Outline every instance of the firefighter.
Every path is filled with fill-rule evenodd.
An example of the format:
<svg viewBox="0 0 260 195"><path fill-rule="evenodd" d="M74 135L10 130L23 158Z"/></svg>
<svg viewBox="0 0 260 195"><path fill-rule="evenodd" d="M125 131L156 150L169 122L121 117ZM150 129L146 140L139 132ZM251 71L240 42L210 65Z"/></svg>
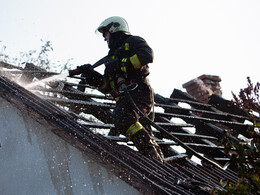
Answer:
<svg viewBox="0 0 260 195"><path fill-rule="evenodd" d="M128 137L134 144L140 153L147 156L160 160L162 163L163 155L159 146L152 137L151 127L143 121L133 109L127 98L123 94L120 88L123 83L126 85L131 96L135 103L142 112L147 115L150 113L153 103L153 91L148 81L149 69L148 64L153 62L153 51L144 39L138 36L131 35L126 20L121 17L114 16L106 19L97 28L96 32L102 34L109 47L108 57L105 63L106 67L103 75L92 69L90 64L83 65L75 69L79 72L84 74L87 83L98 88L102 93L109 93L113 95L116 101L116 105L113 113L113 117L116 135L122 134ZM70 76L75 74L75 71L69 71Z"/></svg>

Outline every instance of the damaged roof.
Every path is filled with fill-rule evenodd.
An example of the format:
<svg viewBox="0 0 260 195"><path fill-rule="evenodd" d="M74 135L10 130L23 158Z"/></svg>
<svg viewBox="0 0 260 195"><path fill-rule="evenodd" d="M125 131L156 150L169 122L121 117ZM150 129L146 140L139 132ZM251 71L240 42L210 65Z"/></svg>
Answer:
<svg viewBox="0 0 260 195"><path fill-rule="evenodd" d="M50 125L54 127L53 132L75 147L100 161L104 166L108 167L118 176L144 194L209 194L214 189L224 190L219 183L220 179L227 179L234 184L238 178L236 171L229 164L229 158L224 152L224 146L221 141L225 137L239 143L238 135L248 137L247 130L251 120L241 111L233 108L228 104L231 102L213 94L207 104L199 101L181 90L174 89L170 97L164 97L155 93L154 118L154 123L168 132L166 133L157 128L153 128L153 133L165 156L163 164L158 161L144 156L138 153L130 140L123 136L118 136L111 134L114 126L112 120L112 113L115 103L111 97L101 94L96 90L87 85L79 86L78 82L81 78L70 78L50 79L45 83L39 81L56 75L33 65L29 63L23 68L0 62L0 95L23 111L25 107L37 116L41 116ZM77 89L80 87L86 88L84 93Z"/></svg>

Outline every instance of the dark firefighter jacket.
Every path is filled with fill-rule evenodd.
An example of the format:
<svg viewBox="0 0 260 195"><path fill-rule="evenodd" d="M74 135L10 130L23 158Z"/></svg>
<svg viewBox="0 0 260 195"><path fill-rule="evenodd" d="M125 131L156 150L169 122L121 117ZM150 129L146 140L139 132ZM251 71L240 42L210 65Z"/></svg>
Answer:
<svg viewBox="0 0 260 195"><path fill-rule="evenodd" d="M117 70L117 74L112 77L108 74L107 69L110 64L108 63L106 67L103 79L103 84L99 89L104 92L109 92L116 96L117 96L118 86L117 82L119 77L123 77L127 85L136 82L140 82L144 81L149 74L149 68L148 64L153 62L153 51L144 39L138 36L128 35L122 33L113 35L118 37L112 37L115 41L108 54L112 58L117 59L117 63L119 63L119 69Z"/></svg>

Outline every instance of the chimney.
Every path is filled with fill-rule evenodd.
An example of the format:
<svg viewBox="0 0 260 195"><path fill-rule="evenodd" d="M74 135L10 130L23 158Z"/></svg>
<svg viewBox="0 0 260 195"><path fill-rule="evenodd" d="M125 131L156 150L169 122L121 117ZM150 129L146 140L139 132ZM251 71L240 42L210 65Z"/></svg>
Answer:
<svg viewBox="0 0 260 195"><path fill-rule="evenodd" d="M188 82L183 84L182 86L186 89L187 93L191 95L198 100L202 101L207 103L209 99L209 96L213 95L211 94L215 94L221 96L222 96L222 93L221 88L219 83L221 82L221 78L217 76L213 75L206 75L204 74Z"/></svg>

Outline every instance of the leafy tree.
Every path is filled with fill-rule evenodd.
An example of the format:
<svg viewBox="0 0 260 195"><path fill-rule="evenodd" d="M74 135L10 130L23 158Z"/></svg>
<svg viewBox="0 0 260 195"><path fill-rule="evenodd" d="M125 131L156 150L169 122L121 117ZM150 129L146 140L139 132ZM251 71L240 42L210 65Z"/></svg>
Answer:
<svg viewBox="0 0 260 195"><path fill-rule="evenodd" d="M52 61L50 55L52 51L53 53L53 47L50 41L48 39L47 41L41 40L42 44L40 50L31 50L24 52L20 52L19 56L17 57L10 57L6 52L6 48L7 48L0 40L0 61L6 62L15 65L22 67L25 63L33 63L33 64L49 71L57 72L61 72L70 68L71 64L70 63L72 59L71 58L66 60L62 62L58 61Z"/></svg>
<svg viewBox="0 0 260 195"><path fill-rule="evenodd" d="M1 43L0 48L0 61L7 62L9 58L10 57L6 54L5 49L6 51L6 46L4 45L3 44L1 40L0 41L0 45Z"/></svg>
<svg viewBox="0 0 260 195"><path fill-rule="evenodd" d="M226 191L219 191L218 194L260 194L260 130L260 124L259 119L260 109L259 92L260 88L260 84L258 81L255 86L251 81L249 76L247 77L248 85L246 88L240 90L239 95L232 94L234 99L233 102L236 105L246 113L250 118L253 125L248 128L250 138L245 141L241 139L241 143L236 143L229 140L225 139L225 151L230 157L230 165L237 170L239 178L236 184L232 184L225 180L219 181Z"/></svg>

